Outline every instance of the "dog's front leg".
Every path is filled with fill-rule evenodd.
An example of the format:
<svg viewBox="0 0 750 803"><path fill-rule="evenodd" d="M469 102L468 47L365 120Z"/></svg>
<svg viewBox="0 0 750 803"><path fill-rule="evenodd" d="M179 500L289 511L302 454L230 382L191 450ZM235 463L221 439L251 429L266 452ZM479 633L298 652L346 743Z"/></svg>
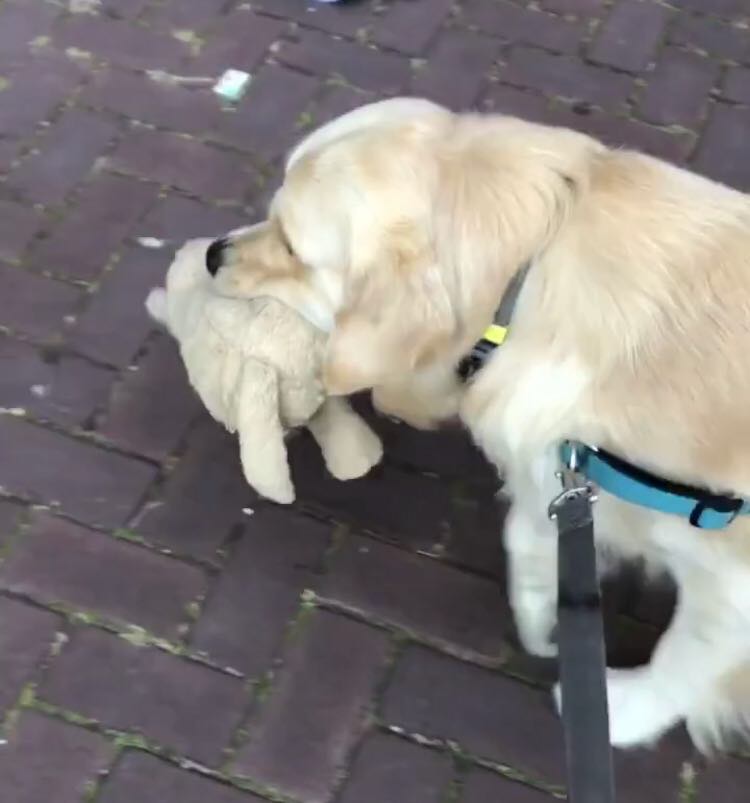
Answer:
<svg viewBox="0 0 750 803"><path fill-rule="evenodd" d="M536 511L528 509L528 501L524 499L516 502L511 509L506 526L505 543L508 556L508 584L509 596L519 637L525 649L532 654L544 657L551 657L557 654L557 646L551 638L556 622L557 588L557 541L554 525Z"/></svg>

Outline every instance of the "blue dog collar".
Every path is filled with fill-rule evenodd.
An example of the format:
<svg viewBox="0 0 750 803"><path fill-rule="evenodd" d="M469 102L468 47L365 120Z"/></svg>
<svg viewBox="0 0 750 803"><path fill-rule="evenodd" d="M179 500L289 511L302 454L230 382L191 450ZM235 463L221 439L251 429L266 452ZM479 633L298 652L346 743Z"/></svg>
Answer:
<svg viewBox="0 0 750 803"><path fill-rule="evenodd" d="M672 482L651 474L604 451L576 442L565 441L560 448L560 456L565 466L574 462L583 475L602 490L629 503L661 512L687 518L691 525L703 529L724 529L738 516L750 514L750 501L741 498L724 495L715 495L703 489Z"/></svg>

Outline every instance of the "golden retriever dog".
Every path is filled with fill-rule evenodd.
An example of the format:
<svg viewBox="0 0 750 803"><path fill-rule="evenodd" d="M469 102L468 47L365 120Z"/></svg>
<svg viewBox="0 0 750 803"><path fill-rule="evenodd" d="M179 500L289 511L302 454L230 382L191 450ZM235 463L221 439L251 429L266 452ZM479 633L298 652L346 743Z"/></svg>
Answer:
<svg viewBox="0 0 750 803"><path fill-rule="evenodd" d="M556 532L546 513L549 501L558 493L559 444L567 438L598 447L660 477L723 494L750 498L750 197L639 152L610 149L587 135L498 115L455 114L424 100L401 98L362 107L312 133L291 153L284 182L271 204L269 230L215 242L207 264L222 291L237 296L276 295L331 332L326 368L328 389L341 395L373 387L376 405L422 427L458 412L476 441L505 476L513 504L505 535L509 561L509 593L521 641L532 654L552 656L556 606ZM597 544L602 553L637 559L672 576L680 589L676 613L647 665L629 670L609 669L607 678L612 744L624 747L650 743L681 721L702 750L727 745L729 736L746 733L750 716L750 518L740 514L724 530L701 529L680 516L661 513L602 493L595 510ZM506 340L468 383L460 384L455 365L489 325L510 281L528 264Z"/></svg>

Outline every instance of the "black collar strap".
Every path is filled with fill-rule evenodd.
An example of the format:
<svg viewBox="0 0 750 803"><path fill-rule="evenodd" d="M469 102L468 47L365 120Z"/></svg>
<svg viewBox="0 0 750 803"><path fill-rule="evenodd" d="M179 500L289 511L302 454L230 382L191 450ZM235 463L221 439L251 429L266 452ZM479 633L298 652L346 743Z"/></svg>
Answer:
<svg viewBox="0 0 750 803"><path fill-rule="evenodd" d="M462 381L468 381L477 371L481 369L496 347L504 342L518 298L531 265L530 261L522 266L513 276L508 284L493 319L493 323L485 330L482 337L473 347L471 352L460 361L457 371Z"/></svg>

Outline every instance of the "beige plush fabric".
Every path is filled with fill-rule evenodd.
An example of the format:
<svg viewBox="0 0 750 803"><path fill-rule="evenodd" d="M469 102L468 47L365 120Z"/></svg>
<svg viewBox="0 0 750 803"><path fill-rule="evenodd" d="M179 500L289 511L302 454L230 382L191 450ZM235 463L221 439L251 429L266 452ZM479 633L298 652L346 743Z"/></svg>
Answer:
<svg viewBox="0 0 750 803"><path fill-rule="evenodd" d="M340 480L364 476L382 458L382 443L344 398L326 397L322 384L321 371L327 336L281 302L271 298L240 300L217 295L205 266L205 255L210 239L189 240L178 252L167 274L166 288L154 288L145 302L152 317L167 327L178 342L190 381L211 415L239 437L241 460L246 479L260 494L280 503L291 503L295 497L283 435L291 428L306 425L320 446L328 470Z"/></svg>

